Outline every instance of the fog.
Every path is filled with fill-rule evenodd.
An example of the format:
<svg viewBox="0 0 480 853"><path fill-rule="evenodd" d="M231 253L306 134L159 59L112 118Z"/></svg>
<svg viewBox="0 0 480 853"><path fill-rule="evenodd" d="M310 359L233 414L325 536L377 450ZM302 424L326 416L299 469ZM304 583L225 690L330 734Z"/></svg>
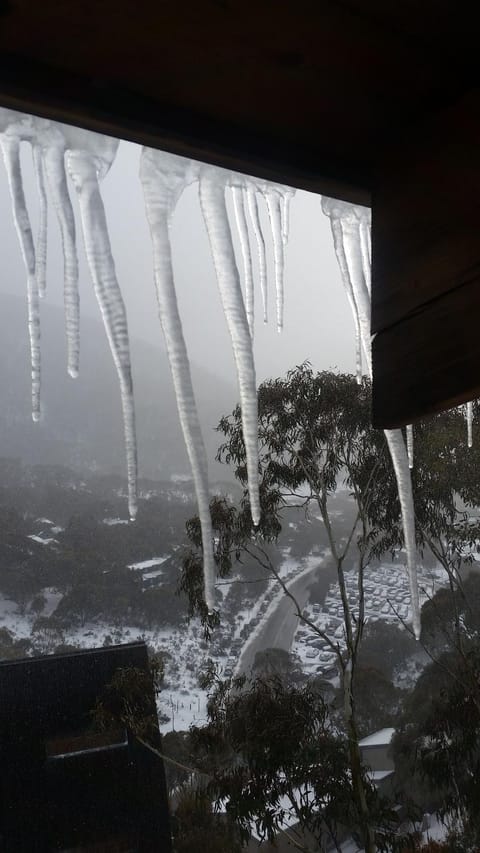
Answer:
<svg viewBox="0 0 480 853"><path fill-rule="evenodd" d="M258 381L282 374L291 367L307 359L318 369L336 368L351 372L354 367L353 325L336 263L328 220L322 214L317 196L299 190L291 203L291 231L286 253L285 297L285 324L283 334L276 332L273 276L273 253L266 226L270 323L263 325L259 289L256 295L255 353ZM235 375L229 338L221 307L209 248L199 206L197 189L194 185L186 191L177 208L172 227L172 241L175 273L184 331L191 360L219 376L233 380ZM122 141L116 160L102 186L115 262L128 313L130 336L163 347L162 334L157 314L152 272L152 253L138 174L140 147ZM5 170L0 169L0 208L3 224L1 293L26 294L25 274L13 222ZM63 271L60 237L54 211L50 206L49 213L47 303L62 305ZM99 316L81 245L79 245L81 277L81 316ZM37 203L29 146L23 145L22 160L26 195L33 225L36 225ZM88 347L88 341L82 336L81 347Z"/></svg>

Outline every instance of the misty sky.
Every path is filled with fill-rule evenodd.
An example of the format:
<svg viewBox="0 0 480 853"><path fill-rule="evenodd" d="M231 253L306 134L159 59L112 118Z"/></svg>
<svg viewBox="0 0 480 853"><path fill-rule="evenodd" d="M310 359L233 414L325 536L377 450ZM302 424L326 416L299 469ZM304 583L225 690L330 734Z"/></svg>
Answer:
<svg viewBox="0 0 480 853"><path fill-rule="evenodd" d="M268 326L263 325L259 290L256 294L255 354L258 380L282 374L291 367L307 359L318 369L333 367L347 371L354 370L354 347L353 324L336 263L328 219L321 212L319 197L299 190L291 202L290 235L286 255L285 300L285 327L281 336L276 331L272 249L266 227L270 322ZM216 374L233 379L235 375L229 338L222 311L195 185L186 191L176 210L172 231L174 267L185 336L191 359ZM122 142L116 160L102 186L117 273L127 307L130 334L163 347L162 334L157 314L153 281L151 248L138 172L140 147ZM13 222L5 171L0 170L0 210L2 218L2 270L0 292L25 295L25 274ZM50 206L48 259L47 302L62 305L62 262L59 233L54 211ZM81 315L99 316L80 241ZM25 145L22 154L26 194L33 225L36 221L36 196L30 161L30 147ZM81 347L88 347L88 340L82 337Z"/></svg>

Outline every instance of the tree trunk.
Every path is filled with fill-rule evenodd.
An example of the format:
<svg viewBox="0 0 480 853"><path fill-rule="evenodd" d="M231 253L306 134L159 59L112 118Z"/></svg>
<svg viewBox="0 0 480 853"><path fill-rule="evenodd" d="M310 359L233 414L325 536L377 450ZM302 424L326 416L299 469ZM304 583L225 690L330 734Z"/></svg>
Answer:
<svg viewBox="0 0 480 853"><path fill-rule="evenodd" d="M343 674L344 704L345 719L347 731L353 791L359 813L360 824L366 853L375 853L376 847L373 828L370 823L368 806L363 778L361 755L354 711L354 700L352 688L352 661L348 660Z"/></svg>

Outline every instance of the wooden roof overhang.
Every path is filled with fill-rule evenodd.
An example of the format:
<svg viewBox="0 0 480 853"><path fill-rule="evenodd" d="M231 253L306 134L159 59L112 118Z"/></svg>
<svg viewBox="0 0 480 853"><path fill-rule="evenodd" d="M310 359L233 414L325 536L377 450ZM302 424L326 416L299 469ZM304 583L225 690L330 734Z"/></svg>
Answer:
<svg viewBox="0 0 480 853"><path fill-rule="evenodd" d="M134 4L125 0L41 0L0 0L0 102L4 106L50 117L345 200L373 206L372 320L374 375L374 423L379 426L395 426L480 395L480 336L477 332L480 303L480 97L477 51L478 32L471 4L446 0L225 0L186 0L182 3L148 0Z"/></svg>

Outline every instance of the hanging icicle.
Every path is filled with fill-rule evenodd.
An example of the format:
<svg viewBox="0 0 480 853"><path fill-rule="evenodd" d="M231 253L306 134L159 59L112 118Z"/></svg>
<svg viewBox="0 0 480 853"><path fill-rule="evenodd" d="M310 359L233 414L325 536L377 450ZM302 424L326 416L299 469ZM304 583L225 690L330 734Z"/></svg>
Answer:
<svg viewBox="0 0 480 853"><path fill-rule="evenodd" d="M370 212L365 208L353 206L333 199L322 198L322 210L330 219L337 258L347 296L354 311L355 324L359 328L368 371L372 376L370 321L370 270L367 264L366 240L365 236L368 231ZM412 620L415 636L419 639L421 626L419 597L417 575L414 507L409 462L401 430L384 430L396 478L402 516L412 608Z"/></svg>
<svg viewBox="0 0 480 853"><path fill-rule="evenodd" d="M44 297L46 292L47 237L48 218L47 207L47 200L44 169L41 148L37 143L32 143L32 149L33 161L39 206L39 217L38 232L36 250L36 261L35 265L37 285L40 297Z"/></svg>
<svg viewBox="0 0 480 853"><path fill-rule="evenodd" d="M281 332L283 328L284 316L284 249L285 245L284 230L282 220L282 196L275 187L266 185L263 189L263 194L265 198L271 226L274 254L275 285L276 291L276 309L277 331Z"/></svg>
<svg viewBox="0 0 480 853"><path fill-rule="evenodd" d="M409 466L410 469L413 469L414 457L414 444L413 425L409 424L406 428L407 444L407 450Z"/></svg>
<svg viewBox="0 0 480 853"><path fill-rule="evenodd" d="M127 464L128 496L130 517L134 519L137 512L137 452L134 401L126 311L117 278L110 243L104 207L99 187L99 181L108 171L115 157L118 146L118 140L68 127L65 132L66 144L66 165L78 195L86 255L96 295L119 380L122 406Z"/></svg>
<svg viewBox="0 0 480 853"><path fill-rule="evenodd" d="M28 326L30 346L31 378L32 420L39 422L41 412L40 399L41 377L40 331L40 317L39 292L36 274L36 260L33 236L25 200L20 160L20 141L32 134L32 122L23 123L23 115L12 113L8 110L0 110L0 142L6 169L12 204L14 221L19 241L27 277L27 298Z"/></svg>
<svg viewBox="0 0 480 853"><path fill-rule="evenodd" d="M254 525L259 525L261 512L259 499L258 422L256 380L252 344L245 307L242 296L238 271L235 260L234 250L225 201L225 188L228 182L228 173L212 167L204 166L201 172L199 186L200 202L209 239L223 307L232 342L237 371L242 412L242 422L247 460L247 471L251 513Z"/></svg>
<svg viewBox="0 0 480 853"><path fill-rule="evenodd" d="M61 237L64 267L64 295L65 329L67 349L67 372L73 378L78 377L80 354L80 305L78 281L78 265L74 214L68 189L65 167L65 155L66 143L64 126L51 123L53 125L44 129L41 138L43 144L42 155L50 194L56 214Z"/></svg>
<svg viewBox="0 0 480 853"><path fill-rule="evenodd" d="M239 383L252 520L257 526L261 518L258 488L257 401L252 341L254 326L254 302L253 271L247 210L257 247L259 277L265 322L267 315L266 248L258 209L257 192L266 198L273 240L278 329L283 325L284 277L284 252L289 232L289 202L294 190L146 149L142 153L141 175L153 245L158 306L167 345L183 432L195 481L204 548L206 602L211 609L214 605L214 565L206 454L195 404L188 360L175 293L168 225L184 187L199 180L201 205L211 247L223 306L232 342ZM133 391L126 312L115 271L99 182L109 171L119 146L117 140L65 125L0 109L0 138L8 176L15 221L27 275L28 312L32 379L32 410L35 421L40 418L40 336L39 293L45 293L46 282L48 190L57 215L64 255L64 291L68 373L73 377L78 376L80 351L80 312L75 221L67 183L67 170L77 191L87 260L120 384L126 450L130 516L134 519L137 509L137 455ZM35 250L22 184L19 147L23 139L31 143L38 198L39 222L37 245ZM242 295L225 204L225 187L232 186L236 223L242 253L245 283L245 302Z"/></svg>
<svg viewBox="0 0 480 853"><path fill-rule="evenodd" d="M467 435L468 448L471 448L473 445L473 402L471 401L466 404Z"/></svg>
<svg viewBox="0 0 480 853"><path fill-rule="evenodd" d="M362 339L360 327L359 316L350 278L348 267L343 244L343 238L342 225L339 219L330 216L331 227L335 251L345 290L351 309L354 322L355 338L356 374L357 384L361 384L363 371L362 368ZM322 208L324 203L322 199Z"/></svg>
<svg viewBox="0 0 480 853"><path fill-rule="evenodd" d="M281 212L282 234L282 238L285 249L288 241L290 226L290 202L294 192L288 189L290 188L284 188L281 198Z"/></svg>
<svg viewBox="0 0 480 853"><path fill-rule="evenodd" d="M259 271L259 279L262 298L263 310L263 319L264 323L268 323L268 304L267 289L266 266L266 257L265 242L259 216L258 205L255 189L251 182L247 178L247 184L244 192L247 198L247 208L249 212L250 219L257 244Z"/></svg>
<svg viewBox="0 0 480 853"><path fill-rule="evenodd" d="M192 471L197 499L202 538L205 586L205 600L210 612L215 608L215 567L213 551L213 536L209 504L208 469L207 457L197 411L191 376L189 361L176 296L169 231L171 219L177 203L183 191L193 177L189 161L183 158L144 148L141 155L140 176L143 187L147 216L152 238L155 280L159 313L164 334L177 402L180 421Z"/></svg>
<svg viewBox="0 0 480 853"><path fill-rule="evenodd" d="M254 290L252 260L249 239L242 184L240 182L239 185L233 184L232 189L233 202L236 222L240 242L244 271L245 293L245 304L248 323L252 340L254 336Z"/></svg>
<svg viewBox="0 0 480 853"><path fill-rule="evenodd" d="M370 294L371 291L371 211L367 208L362 208L362 216L360 220L359 230L360 236L360 244L365 281Z"/></svg>

